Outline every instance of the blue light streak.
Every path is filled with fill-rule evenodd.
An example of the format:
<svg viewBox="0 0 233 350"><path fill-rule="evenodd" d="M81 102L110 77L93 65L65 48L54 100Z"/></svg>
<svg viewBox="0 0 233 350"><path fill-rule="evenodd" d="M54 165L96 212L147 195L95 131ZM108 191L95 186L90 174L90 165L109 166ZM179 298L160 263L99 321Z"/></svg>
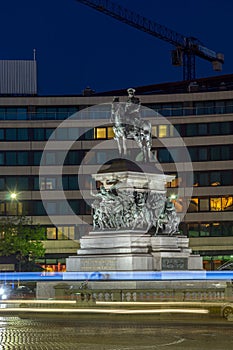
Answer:
<svg viewBox="0 0 233 350"><path fill-rule="evenodd" d="M133 272L125 271L112 271L104 272L100 271L84 272L22 272L6 272L0 273L0 282L13 281L83 281L136 281L140 280L151 281L161 281L192 280L206 281L207 280L233 280L233 271L206 271L201 271L137 271Z"/></svg>

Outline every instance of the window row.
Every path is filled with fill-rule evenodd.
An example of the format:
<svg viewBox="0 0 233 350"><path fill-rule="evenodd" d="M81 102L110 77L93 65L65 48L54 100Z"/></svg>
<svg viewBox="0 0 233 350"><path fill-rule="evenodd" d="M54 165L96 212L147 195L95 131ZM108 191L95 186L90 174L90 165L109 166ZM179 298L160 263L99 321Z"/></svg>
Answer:
<svg viewBox="0 0 233 350"><path fill-rule="evenodd" d="M90 214L91 210L89 206L82 200L69 200L68 201L58 200L45 201L43 202L38 200L28 201L11 200L0 203L0 216L23 215L43 216L50 215L74 215L72 214L81 215Z"/></svg>
<svg viewBox="0 0 233 350"><path fill-rule="evenodd" d="M214 197L196 198L192 198L189 205L188 212L206 212L227 211L233 211L233 197L231 196L218 196Z"/></svg>
<svg viewBox="0 0 233 350"><path fill-rule="evenodd" d="M189 154L192 162L196 162L209 161L215 161L232 160L233 154L233 145L223 145L217 146L200 146L188 147ZM158 160L160 163L183 162L188 161L185 153L183 148L172 148L168 149L162 148L157 150L157 156Z"/></svg>
<svg viewBox="0 0 233 350"><path fill-rule="evenodd" d="M94 130L86 128L71 127L69 128L56 128L58 129L50 128L0 128L0 141L47 141L48 139L56 141L67 140L75 141L79 139L82 140L94 140Z"/></svg>
<svg viewBox="0 0 233 350"><path fill-rule="evenodd" d="M187 223L181 223L180 225L180 229L183 233L188 235L190 237L207 237L211 236L215 237L228 236L233 236L233 222L217 222L213 223L191 223L185 224Z"/></svg>
<svg viewBox="0 0 233 350"><path fill-rule="evenodd" d="M59 107L55 106L47 107L46 106L36 107L32 112L32 106L30 111L27 106L21 107L0 107L0 120L63 120L79 111L78 119L109 119L110 117L111 103L86 109L88 105L70 106L63 106ZM216 100L212 101L199 101L195 102L188 108L183 102L168 103L170 102L162 103L145 104L146 107L151 109L165 117L170 116L204 115L209 114L224 114L233 113L233 100ZM142 113L148 114L147 109L142 109Z"/></svg>
<svg viewBox="0 0 233 350"><path fill-rule="evenodd" d="M35 111L29 111L27 107L0 107L0 120L63 120L67 118L78 111L78 107L37 107L36 106Z"/></svg>
<svg viewBox="0 0 233 350"><path fill-rule="evenodd" d="M73 141L78 140L108 139L110 139L114 137L112 126L102 127L98 127L94 129L75 127L66 128L66 127L54 129L55 128L0 128L0 141L47 141L48 139L56 141L69 140ZM176 137L177 135L176 129L182 137L200 136L229 135L233 134L233 122L216 122L214 123L201 123L165 125L152 126L152 137L164 138L167 137Z"/></svg>
<svg viewBox="0 0 233 350"><path fill-rule="evenodd" d="M220 114L224 114L233 113L233 100L214 100L212 101L202 101L194 102L192 106L187 107L182 103L178 102L174 103L164 103L146 104L145 106L166 117L173 116L180 116L197 115Z"/></svg>
<svg viewBox="0 0 233 350"><path fill-rule="evenodd" d="M182 187L188 187L192 186L197 187L220 186L229 186L233 185L233 170L225 170L219 171L215 170L217 171L203 171L191 173L189 172L183 172L185 173L180 172L179 175L172 173L169 174L177 176L176 177L172 182L167 184L167 187L171 188Z"/></svg>
<svg viewBox="0 0 233 350"><path fill-rule="evenodd" d="M62 175L62 178L53 174L46 176L36 176L14 176L12 175L0 176L0 191L16 192L31 190L29 191L48 190L69 190L90 189L90 184L92 181L91 175ZM171 175L175 175L177 177L166 185L168 188L187 187L195 186L193 187L224 186L233 186L233 170L225 170L223 171L194 172L194 174L187 172L177 174L171 173Z"/></svg>

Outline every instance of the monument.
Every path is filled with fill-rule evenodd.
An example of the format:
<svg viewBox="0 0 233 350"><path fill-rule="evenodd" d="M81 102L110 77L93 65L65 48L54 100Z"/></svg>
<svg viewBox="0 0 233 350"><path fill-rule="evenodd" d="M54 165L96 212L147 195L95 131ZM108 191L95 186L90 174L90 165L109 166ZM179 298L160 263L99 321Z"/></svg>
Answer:
<svg viewBox="0 0 233 350"><path fill-rule="evenodd" d="M152 139L150 122L143 120L140 114L140 101L134 94L136 90L129 88L128 93L128 101L124 104L120 103L118 98L114 98L112 103L111 120L119 152L119 158L103 165L100 171L92 176L96 183L100 184L98 190L91 193L94 199L92 204L93 214L93 230L80 239L80 247L76 256L72 256L67 259L67 271L150 271L173 270L202 270L202 258L198 255L193 255L189 245L189 239L185 236L181 235L179 231L179 221L173 201L166 194L166 184L173 180L174 176L163 174L156 166L156 160L151 152ZM141 165L127 158L127 143L129 139L134 140L141 154Z"/></svg>

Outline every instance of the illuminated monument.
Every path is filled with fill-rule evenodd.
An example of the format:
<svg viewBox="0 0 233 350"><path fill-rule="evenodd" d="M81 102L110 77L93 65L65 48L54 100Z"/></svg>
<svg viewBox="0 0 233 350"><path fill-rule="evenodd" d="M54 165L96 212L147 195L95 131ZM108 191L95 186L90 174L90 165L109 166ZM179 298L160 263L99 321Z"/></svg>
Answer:
<svg viewBox="0 0 233 350"><path fill-rule="evenodd" d="M202 258L197 255L192 255L188 238L180 235L178 230L179 220L172 200L166 197L166 184L173 180L176 176L165 175L156 168L156 162L151 152L151 124L141 119L140 110L140 101L134 95L134 89L128 89L128 101L124 104L120 103L118 98L113 98L111 119L113 123L113 128L119 151L120 158L103 165L99 173L91 175L96 182L100 184L97 193L92 193L94 200L92 204L93 212L93 230L87 235L82 237L80 241L80 248L77 256L72 256L67 259L67 271L150 271L173 270L202 270ZM127 138L135 141L138 149L140 148L141 160L140 164L127 159Z"/></svg>

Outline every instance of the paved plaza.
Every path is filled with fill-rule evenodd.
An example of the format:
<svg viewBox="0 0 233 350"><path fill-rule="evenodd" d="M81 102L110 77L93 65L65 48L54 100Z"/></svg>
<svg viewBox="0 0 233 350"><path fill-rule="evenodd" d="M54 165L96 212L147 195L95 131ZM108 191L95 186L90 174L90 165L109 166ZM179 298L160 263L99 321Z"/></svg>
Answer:
<svg viewBox="0 0 233 350"><path fill-rule="evenodd" d="M95 316L82 319L71 318L67 317L54 317L35 319L21 319L17 317L0 317L0 350L61 350L73 350L75 349L86 350L157 350L161 349L182 350L198 350L202 349L209 350L229 350L233 348L232 328L233 323L225 321L208 321L203 319L190 321L177 319L173 322L158 318L151 323L149 322L143 323L137 322L121 322L116 318L115 322L107 318L99 322Z"/></svg>

